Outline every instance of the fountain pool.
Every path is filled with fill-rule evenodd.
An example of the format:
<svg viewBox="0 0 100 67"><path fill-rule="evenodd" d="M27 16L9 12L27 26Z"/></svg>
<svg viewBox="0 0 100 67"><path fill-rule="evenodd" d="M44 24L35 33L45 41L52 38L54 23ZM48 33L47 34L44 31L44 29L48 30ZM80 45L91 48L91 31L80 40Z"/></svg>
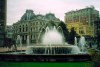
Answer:
<svg viewBox="0 0 100 67"><path fill-rule="evenodd" d="M46 30L45 34L43 35L41 44L37 44L32 46L28 45L30 44L29 41L29 36L26 38L28 38L27 41L27 49L24 51L16 52L12 52L5 54L7 53L3 54L0 54L0 61L29 61L27 62L32 61L33 63L33 61L37 62L35 61L41 62L48 61L46 62L54 61L52 62L57 61L57 62L60 61L58 62L71 61L89 61L91 60L91 56L88 54L83 53L85 52L81 52L77 45L72 45L68 44L64 41L64 37L62 33L61 35L60 31L59 33L56 27L51 28L47 27ZM22 48L21 38L18 34L18 41Z"/></svg>

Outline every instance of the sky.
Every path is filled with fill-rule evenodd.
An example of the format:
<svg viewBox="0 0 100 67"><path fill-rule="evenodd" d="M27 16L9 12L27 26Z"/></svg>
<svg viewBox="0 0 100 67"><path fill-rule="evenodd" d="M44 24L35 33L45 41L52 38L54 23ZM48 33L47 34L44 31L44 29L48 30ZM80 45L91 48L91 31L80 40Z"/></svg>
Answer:
<svg viewBox="0 0 100 67"><path fill-rule="evenodd" d="M21 19L22 15L24 14L27 9L32 9L33 10L35 14L41 14L45 15L47 13L54 13L56 17L63 21L64 21L64 17L65 13L71 11L71 10L82 9L88 6L89 6L93 5L95 8L95 9L100 11L100 0L7 0L7 25L12 25L12 24L17 22L17 21Z"/></svg>

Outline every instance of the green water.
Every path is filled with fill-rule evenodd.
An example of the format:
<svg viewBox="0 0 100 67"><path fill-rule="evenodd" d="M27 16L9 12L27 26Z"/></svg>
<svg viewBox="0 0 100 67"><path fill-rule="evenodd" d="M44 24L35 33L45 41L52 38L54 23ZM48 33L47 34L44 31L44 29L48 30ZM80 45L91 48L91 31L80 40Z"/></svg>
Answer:
<svg viewBox="0 0 100 67"><path fill-rule="evenodd" d="M92 67L92 62L62 62L64 63L60 62L0 62L0 67Z"/></svg>

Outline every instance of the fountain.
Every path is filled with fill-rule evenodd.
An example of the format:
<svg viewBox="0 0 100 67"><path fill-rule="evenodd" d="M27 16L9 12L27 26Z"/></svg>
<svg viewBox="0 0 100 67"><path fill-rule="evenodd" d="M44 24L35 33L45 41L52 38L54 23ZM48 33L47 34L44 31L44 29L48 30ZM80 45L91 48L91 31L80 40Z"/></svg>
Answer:
<svg viewBox="0 0 100 67"><path fill-rule="evenodd" d="M74 43L77 47L77 38L75 37L74 42L76 43Z"/></svg>
<svg viewBox="0 0 100 67"><path fill-rule="evenodd" d="M12 52L8 54L0 54L0 61L18 61L16 62L21 61L29 61L27 62L32 61L32 62L34 61L38 61L45 62L45 61L49 62L52 61L50 62L54 61L52 62L56 61L58 62L59 60L59 62L63 61L61 62L66 61L87 61L91 60L91 59L90 55L82 53L77 46L78 45L71 45L67 43L64 41L64 37L62 33L61 35L60 31L59 33L56 27L51 28L47 27L45 30L45 32L43 36L42 35L42 40L41 44L37 44L32 46L29 46L29 36L27 36L27 50L23 52L22 51L18 52ZM20 35L18 35L17 38L16 43L20 44L21 49L22 47L22 39ZM84 37L81 37L80 42L82 45L85 45L85 41ZM76 41L78 40L76 39L75 39ZM82 50L83 52L83 47Z"/></svg>
<svg viewBox="0 0 100 67"><path fill-rule="evenodd" d="M55 26L54 25L53 29L50 29L48 26L46 29L46 33L43 35L42 44L47 46L48 48L45 47L45 54L51 54L55 53L55 51L52 46L55 45L59 45L57 44L62 45L64 43L63 40L63 38L59 32L57 31Z"/></svg>
<svg viewBox="0 0 100 67"><path fill-rule="evenodd" d="M22 39L20 35L18 35L17 38L16 42L17 46L21 47L20 48L21 51L22 49Z"/></svg>
<svg viewBox="0 0 100 67"><path fill-rule="evenodd" d="M31 45L30 44L29 35L27 35L27 46Z"/></svg>
<svg viewBox="0 0 100 67"><path fill-rule="evenodd" d="M54 44L53 45L55 44L58 45L56 44L61 44L61 46L64 42L63 37L56 29L54 25L54 28L50 30L47 26L46 31L46 32L43 37L42 40L42 44L48 45L52 44L50 45Z"/></svg>
<svg viewBox="0 0 100 67"><path fill-rule="evenodd" d="M72 46L74 45L70 45L66 43L65 43L63 34L61 33L63 32L59 33L58 29L62 27L60 27L56 28L55 26L51 28L50 28L47 26L45 30L46 30L44 35L42 36L42 40L41 44L28 47L27 51L26 49L26 54L50 54L48 55L53 54L51 55L60 54L80 54L81 53L78 47L77 46L77 45ZM62 30L61 28L60 30Z"/></svg>
<svg viewBox="0 0 100 67"><path fill-rule="evenodd" d="M81 51L81 52L85 52L86 51L85 48L86 43L85 38L85 37L81 36L79 43L79 47Z"/></svg>

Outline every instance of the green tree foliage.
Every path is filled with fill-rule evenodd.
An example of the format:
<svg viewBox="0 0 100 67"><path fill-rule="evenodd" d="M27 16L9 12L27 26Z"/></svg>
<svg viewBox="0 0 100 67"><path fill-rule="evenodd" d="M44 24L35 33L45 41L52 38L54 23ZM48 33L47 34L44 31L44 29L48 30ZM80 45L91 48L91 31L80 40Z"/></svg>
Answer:
<svg viewBox="0 0 100 67"><path fill-rule="evenodd" d="M14 46L17 51L16 42L14 39L9 38L5 38L3 45L3 47L8 47L10 50L13 45L14 45Z"/></svg>
<svg viewBox="0 0 100 67"><path fill-rule="evenodd" d="M76 35L77 35L75 29L74 31L74 26L71 30L70 34L69 32L68 43L70 44L74 44L74 39Z"/></svg>
<svg viewBox="0 0 100 67"><path fill-rule="evenodd" d="M97 45L99 46L97 46L100 50L100 31L97 32L97 38L96 36L97 41Z"/></svg>
<svg viewBox="0 0 100 67"><path fill-rule="evenodd" d="M67 28L64 22L60 21L62 22L58 25L62 28L62 30L66 43L68 41L68 37L69 33Z"/></svg>

